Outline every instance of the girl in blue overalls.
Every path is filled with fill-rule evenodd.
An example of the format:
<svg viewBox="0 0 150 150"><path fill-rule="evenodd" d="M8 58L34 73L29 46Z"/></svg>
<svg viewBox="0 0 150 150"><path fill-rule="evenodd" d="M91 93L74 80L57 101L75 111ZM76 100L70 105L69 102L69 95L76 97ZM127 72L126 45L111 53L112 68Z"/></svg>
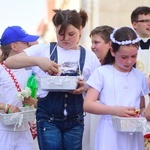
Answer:
<svg viewBox="0 0 150 150"><path fill-rule="evenodd" d="M32 47L27 49L21 54L16 56L11 59L6 59L6 65L12 68L31 67L33 71L37 77L42 76L57 75L60 66L63 71L60 75L74 76L81 75L85 78L82 80L78 81L78 86L76 90L72 91L65 92L47 91L41 90L39 83L39 85L37 109L36 115L37 121L37 133L40 150L82 150L82 139L84 128L83 94L87 89L85 82L93 71L100 65L99 61L96 56L91 50L86 50L78 44L82 33L82 29L85 27L88 17L85 11L81 9L79 13L75 10L54 10L55 14L52 19L56 29L57 43L48 43L38 44Z"/></svg>

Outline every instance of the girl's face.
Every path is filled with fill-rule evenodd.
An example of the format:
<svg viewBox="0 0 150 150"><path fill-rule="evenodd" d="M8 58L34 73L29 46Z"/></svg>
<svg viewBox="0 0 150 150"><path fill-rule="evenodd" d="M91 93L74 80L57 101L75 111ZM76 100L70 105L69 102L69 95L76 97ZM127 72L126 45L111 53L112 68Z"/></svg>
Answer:
<svg viewBox="0 0 150 150"><path fill-rule="evenodd" d="M106 55L110 47L110 42L106 43L101 37L99 34L94 34L96 35L92 35L91 38L92 45L91 46L92 51L95 53L99 60L100 59L102 61Z"/></svg>
<svg viewBox="0 0 150 150"><path fill-rule="evenodd" d="M29 47L28 44L28 42L15 42L16 47L18 51L18 53L22 52L23 50Z"/></svg>
<svg viewBox="0 0 150 150"><path fill-rule="evenodd" d="M115 54L112 49L111 52L111 53L113 57L114 55L115 59L114 67L120 71L125 72L129 72L132 68L133 66L136 62L137 55L138 51L138 47L137 47L134 45L122 46L122 44L119 48L119 49Z"/></svg>
<svg viewBox="0 0 150 150"><path fill-rule="evenodd" d="M61 34L58 33L60 29L61 25L60 24L57 28L56 26L56 32L58 43L59 46L63 48L68 50L69 49L77 49L78 47L78 45L80 37L82 31L82 27L79 29L76 28L72 25L68 25L68 26L65 33L61 35Z"/></svg>
<svg viewBox="0 0 150 150"><path fill-rule="evenodd" d="M29 47L29 43L27 42L13 42L15 43L11 43L12 54L11 52L10 55L13 55L21 52L25 49Z"/></svg>

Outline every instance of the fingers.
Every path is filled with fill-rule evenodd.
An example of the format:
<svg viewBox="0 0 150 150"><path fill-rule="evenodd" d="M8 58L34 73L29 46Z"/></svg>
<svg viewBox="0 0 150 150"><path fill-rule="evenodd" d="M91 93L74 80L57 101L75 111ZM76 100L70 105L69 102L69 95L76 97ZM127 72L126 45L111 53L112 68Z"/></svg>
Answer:
<svg viewBox="0 0 150 150"><path fill-rule="evenodd" d="M81 86L83 87L80 87L75 90L70 92L70 93L75 94L81 94L86 91L86 87L85 86Z"/></svg>
<svg viewBox="0 0 150 150"><path fill-rule="evenodd" d="M116 113L118 116L123 117L135 117L136 113L135 112L135 108L133 107L117 106L116 107L116 111L117 109Z"/></svg>
<svg viewBox="0 0 150 150"><path fill-rule="evenodd" d="M85 81L83 80L81 81L80 79L78 82L78 88L70 93L75 94L81 94L87 90L87 87L85 85Z"/></svg>
<svg viewBox="0 0 150 150"><path fill-rule="evenodd" d="M36 62L37 66L39 66L45 73L49 73L51 75L58 73L58 71L59 65L53 61L52 61L49 59L44 57L40 57L40 62L38 58L38 61Z"/></svg>
<svg viewBox="0 0 150 150"><path fill-rule="evenodd" d="M58 74L59 71L58 68L54 68L53 66L46 71L46 72L51 75L55 75Z"/></svg>
<svg viewBox="0 0 150 150"><path fill-rule="evenodd" d="M136 111L135 110L137 109L133 108L129 108L127 113L127 117L136 116Z"/></svg>
<svg viewBox="0 0 150 150"><path fill-rule="evenodd" d="M12 106L12 104L9 108L9 113L11 113L20 112L21 110L16 106Z"/></svg>
<svg viewBox="0 0 150 150"><path fill-rule="evenodd" d="M45 72L46 72L51 75L54 75L58 74L59 70L58 67L59 69L59 65L52 61L51 62L49 66L48 66Z"/></svg>
<svg viewBox="0 0 150 150"><path fill-rule="evenodd" d="M37 105L37 99L35 98L30 98L32 97L25 99L24 99L23 103L24 107L26 105L32 106L33 104L35 108Z"/></svg>
<svg viewBox="0 0 150 150"><path fill-rule="evenodd" d="M73 91L72 91L69 93L76 94L82 94L83 92L83 90L79 88L80 89L77 89Z"/></svg>

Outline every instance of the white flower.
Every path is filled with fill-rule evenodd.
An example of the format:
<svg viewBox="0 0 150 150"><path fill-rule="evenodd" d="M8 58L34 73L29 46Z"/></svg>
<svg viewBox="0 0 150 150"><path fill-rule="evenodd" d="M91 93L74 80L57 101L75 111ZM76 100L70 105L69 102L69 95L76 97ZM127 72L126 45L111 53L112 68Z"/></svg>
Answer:
<svg viewBox="0 0 150 150"><path fill-rule="evenodd" d="M31 96L31 92L30 88L26 87L25 88L25 89L20 92L16 93L18 94L16 95L19 100L24 101L24 98L29 98L30 94Z"/></svg>
<svg viewBox="0 0 150 150"><path fill-rule="evenodd" d="M21 93L24 98L28 98L31 94L31 92L30 88L26 87L24 90L23 89Z"/></svg>
<svg viewBox="0 0 150 150"><path fill-rule="evenodd" d="M141 39L139 36L140 35L135 34L138 36L136 38L132 40L118 41L114 38L114 35L118 29L119 28L117 28L113 30L113 33L111 33L110 38L112 42L117 44L120 45L125 45L138 43Z"/></svg>
<svg viewBox="0 0 150 150"><path fill-rule="evenodd" d="M24 98L21 93L22 92L18 92L16 95L19 100L24 101Z"/></svg>

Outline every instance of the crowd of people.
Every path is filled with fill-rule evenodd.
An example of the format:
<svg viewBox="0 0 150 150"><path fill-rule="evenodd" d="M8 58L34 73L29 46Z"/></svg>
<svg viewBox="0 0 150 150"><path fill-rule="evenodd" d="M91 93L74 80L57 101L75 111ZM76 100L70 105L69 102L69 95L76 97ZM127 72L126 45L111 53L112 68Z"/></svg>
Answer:
<svg viewBox="0 0 150 150"><path fill-rule="evenodd" d="M26 104L36 106L36 120L38 145L40 150L82 150L82 141L84 137L84 120L86 113L101 116L95 134L94 150L144 150L144 137L142 132L134 132L132 135L127 132L119 132L114 129L112 122L112 116L127 117L137 117L136 109L140 109L140 115L144 117L149 121L150 119L150 104L145 105L145 95L149 95L149 82L143 72L136 67L136 63L138 55L138 51L150 50L150 7L142 6L135 9L131 14L131 21L133 28L125 26L125 27L116 28L106 25L98 26L89 33L91 40L91 50L85 49L80 43L81 36L88 19L88 14L83 10L78 11L67 9L68 10L54 9L54 14L52 21L56 29L56 33L57 41L48 43L38 43L38 36L28 34L19 26L11 26L6 28L1 37L0 42L1 46L0 69L0 109L7 113L20 112L19 108ZM15 150L34 150L34 144L31 132L30 133L29 123L25 122L14 131L14 126L9 126L3 125L0 121L0 149ZM41 76L79 76L78 85L75 90L59 91L44 90L41 88L40 79ZM37 99L31 98L25 98L23 102L17 99L16 94L27 86L27 81L32 72L38 81L38 86ZM147 41L148 46L144 46Z"/></svg>

